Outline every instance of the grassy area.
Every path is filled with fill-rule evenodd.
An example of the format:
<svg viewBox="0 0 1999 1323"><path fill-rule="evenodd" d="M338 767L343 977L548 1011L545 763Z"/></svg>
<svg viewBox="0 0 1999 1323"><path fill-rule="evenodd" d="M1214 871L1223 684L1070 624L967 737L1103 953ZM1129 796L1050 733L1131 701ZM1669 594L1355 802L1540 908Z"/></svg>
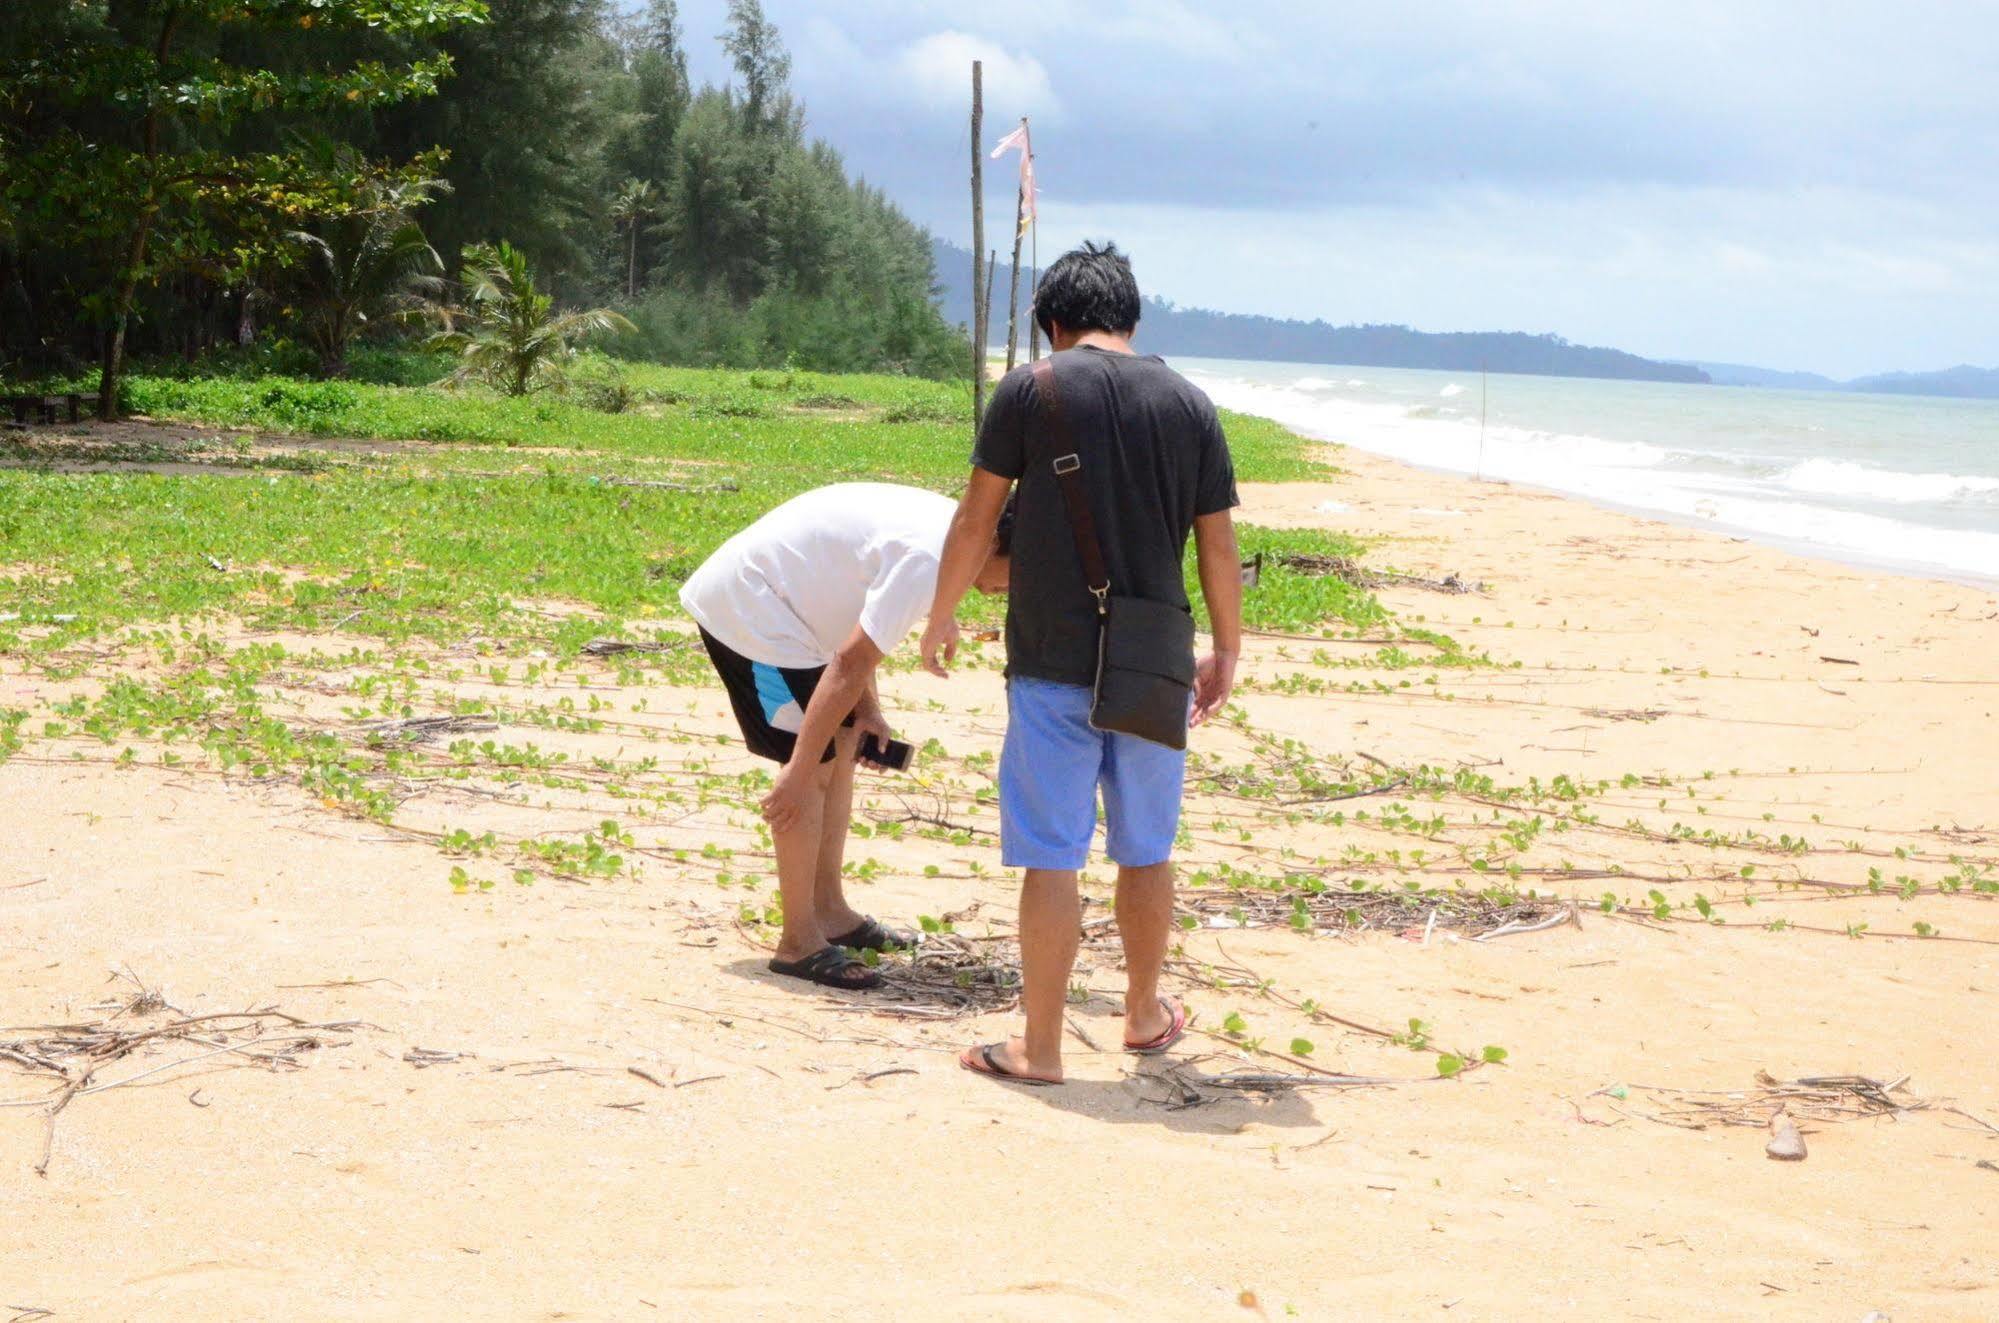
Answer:
<svg viewBox="0 0 1999 1323"><path fill-rule="evenodd" d="M955 492L969 454L969 405L960 388L914 379L678 369L589 360L567 396L507 400L481 390L259 377L132 377L128 404L150 418L293 435L417 443L404 448L325 445L276 453L223 445L194 457L232 464L238 475L0 471L0 618L0 649L46 651L120 627L226 612L264 628L341 629L385 638L531 635L572 647L623 622L676 616L678 583L725 537L789 495L830 481L883 478ZM1284 630L1374 627L1386 618L1371 596L1335 580L1273 572L1249 599L1252 624ZM1239 472L1246 481L1321 475L1299 439L1262 420L1228 419ZM1245 550L1353 554L1354 543L1334 535L1245 528ZM608 619L560 625L517 604L553 600L583 604ZM699 491L623 485L630 479L683 482Z"/></svg>
<svg viewBox="0 0 1999 1323"><path fill-rule="evenodd" d="M965 387L912 378L670 368L589 358L566 394L509 399L481 390L314 381L278 377L212 378L135 377L127 384L126 401L133 412L159 418L320 436L542 447L726 462L742 460L765 445L805 445L822 479L858 476L898 479L961 478L970 452L970 406ZM1298 438L1264 419L1225 415L1239 474L1246 481L1301 480L1323 472L1304 458ZM808 434L800 429L805 421L820 425Z"/></svg>

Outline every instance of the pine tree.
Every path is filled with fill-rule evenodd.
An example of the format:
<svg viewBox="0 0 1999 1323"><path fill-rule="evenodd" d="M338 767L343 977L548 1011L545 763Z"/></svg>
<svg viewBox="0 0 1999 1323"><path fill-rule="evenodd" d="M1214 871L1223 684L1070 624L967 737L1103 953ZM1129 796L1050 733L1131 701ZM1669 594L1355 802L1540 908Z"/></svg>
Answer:
<svg viewBox="0 0 1999 1323"><path fill-rule="evenodd" d="M430 55L392 64L368 58L340 66L310 59L280 67L228 62L221 54L237 32L367 28L380 35L420 37L485 18L482 0L216 0L82 0L68 8L72 23L61 44L10 62L0 75L19 97L86 112L20 147L6 178L9 212L111 245L109 279L87 298L104 325L98 408L101 418L115 417L128 325L139 289L168 273L198 265L239 276L275 257L288 227L309 216L341 214L360 190L353 167L311 150L233 151L218 143L220 132L242 121L280 111L332 111L429 95L452 66L447 55ZM108 119L88 112L111 107L137 108Z"/></svg>

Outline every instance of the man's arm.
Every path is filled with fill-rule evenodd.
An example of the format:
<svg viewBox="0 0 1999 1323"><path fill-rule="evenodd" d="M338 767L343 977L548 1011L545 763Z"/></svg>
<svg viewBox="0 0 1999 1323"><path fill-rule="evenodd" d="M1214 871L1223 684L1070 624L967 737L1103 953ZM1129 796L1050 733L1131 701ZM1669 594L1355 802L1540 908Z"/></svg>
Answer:
<svg viewBox="0 0 1999 1323"><path fill-rule="evenodd" d="M1194 526L1199 574L1204 599L1210 618L1214 650L1198 662L1192 725L1201 725L1222 710L1232 691L1236 666L1241 649L1242 571L1231 511L1226 509L1195 518Z"/></svg>
<svg viewBox="0 0 1999 1323"><path fill-rule="evenodd" d="M806 708L792 756L779 773L775 785L762 802L763 815L774 831L785 831L796 821L823 753L844 720L870 691L874 674L884 654L862 628L857 627L824 671Z"/></svg>
<svg viewBox="0 0 1999 1323"><path fill-rule="evenodd" d="M974 468L951 524L940 562L937 584L920 650L925 668L934 675L947 676L946 664L955 658L958 641L956 610L991 553L994 535L1013 480L979 468Z"/></svg>

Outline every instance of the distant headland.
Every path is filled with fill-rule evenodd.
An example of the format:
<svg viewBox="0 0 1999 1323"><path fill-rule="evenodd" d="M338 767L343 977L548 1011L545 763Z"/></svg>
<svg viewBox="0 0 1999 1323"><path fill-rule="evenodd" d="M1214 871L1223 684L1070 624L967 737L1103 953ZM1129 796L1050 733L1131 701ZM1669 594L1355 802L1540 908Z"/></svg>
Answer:
<svg viewBox="0 0 1999 1323"><path fill-rule="evenodd" d="M1143 345L1147 352L1194 357L1532 374L1706 384L1711 379L1699 366L1650 360L1615 349L1576 345L1556 336L1508 332L1428 333L1397 325L1336 325L1180 307L1162 299L1146 298L1142 311ZM971 318L969 251L941 241L933 241L943 314L947 322L969 326ZM999 266L994 277L994 339L1002 338L1010 267Z"/></svg>

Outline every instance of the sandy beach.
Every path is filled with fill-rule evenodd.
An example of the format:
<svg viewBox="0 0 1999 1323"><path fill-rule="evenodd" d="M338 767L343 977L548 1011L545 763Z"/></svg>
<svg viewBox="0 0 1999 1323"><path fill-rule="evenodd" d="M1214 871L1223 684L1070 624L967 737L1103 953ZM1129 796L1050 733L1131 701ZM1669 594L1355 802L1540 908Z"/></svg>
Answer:
<svg viewBox="0 0 1999 1323"><path fill-rule="evenodd" d="M608 703L602 727L499 732L571 758L657 756L665 799L637 803L579 785L429 783L399 805L396 830L329 811L301 790L75 737L39 738L50 705L103 684L0 665L0 708L30 708L28 748L0 767L0 1026L109 1024L144 986L185 1017L270 1008L261 1060L193 1038L142 1049L101 1072L101 1085L206 1053L206 1059L76 1098L49 1124L49 1080L0 1067L0 1300L24 1319L779 1319L834 1312L895 1319L1257 1318L1983 1320L1999 1316L1999 1066L1991 1029L1999 1002L1998 600L1991 589L1844 567L1515 487L1468 481L1341 450L1332 481L1245 487L1248 521L1346 530L1371 541L1370 566L1482 586L1462 595L1391 580L1379 593L1406 623L1450 635L1492 665L1442 670L1356 640L1253 639L1239 722L1200 735L1182 862L1197 881L1173 978L1206 1031L1157 1061L1116 1053L1119 966L1093 906L1064 1088L1012 1089L959 1071L954 1052L1010 1031L1011 1014L820 994L764 974L755 909L772 867L739 790L720 690L622 685L611 666L423 684L420 713L456 696ZM1004 722L1001 679L991 656L942 682L905 670L883 679L884 702L905 733L942 742L915 781L866 779L854 898L884 918L947 917L967 942L1009 934L1014 889L998 868L989 761ZM441 854L438 834L578 830L609 817L630 837L631 875L520 886L490 860ZM1308 932L1217 896L1224 871L1416 894L1400 917L1369 900L1359 931ZM341 723L345 688L301 683L282 696L299 722ZM1768 1112L1782 1095L1810 1150L1801 1164L1766 1157ZM1537 917L1519 922L1448 896L1502 887ZM282 639L332 653L368 639Z"/></svg>

